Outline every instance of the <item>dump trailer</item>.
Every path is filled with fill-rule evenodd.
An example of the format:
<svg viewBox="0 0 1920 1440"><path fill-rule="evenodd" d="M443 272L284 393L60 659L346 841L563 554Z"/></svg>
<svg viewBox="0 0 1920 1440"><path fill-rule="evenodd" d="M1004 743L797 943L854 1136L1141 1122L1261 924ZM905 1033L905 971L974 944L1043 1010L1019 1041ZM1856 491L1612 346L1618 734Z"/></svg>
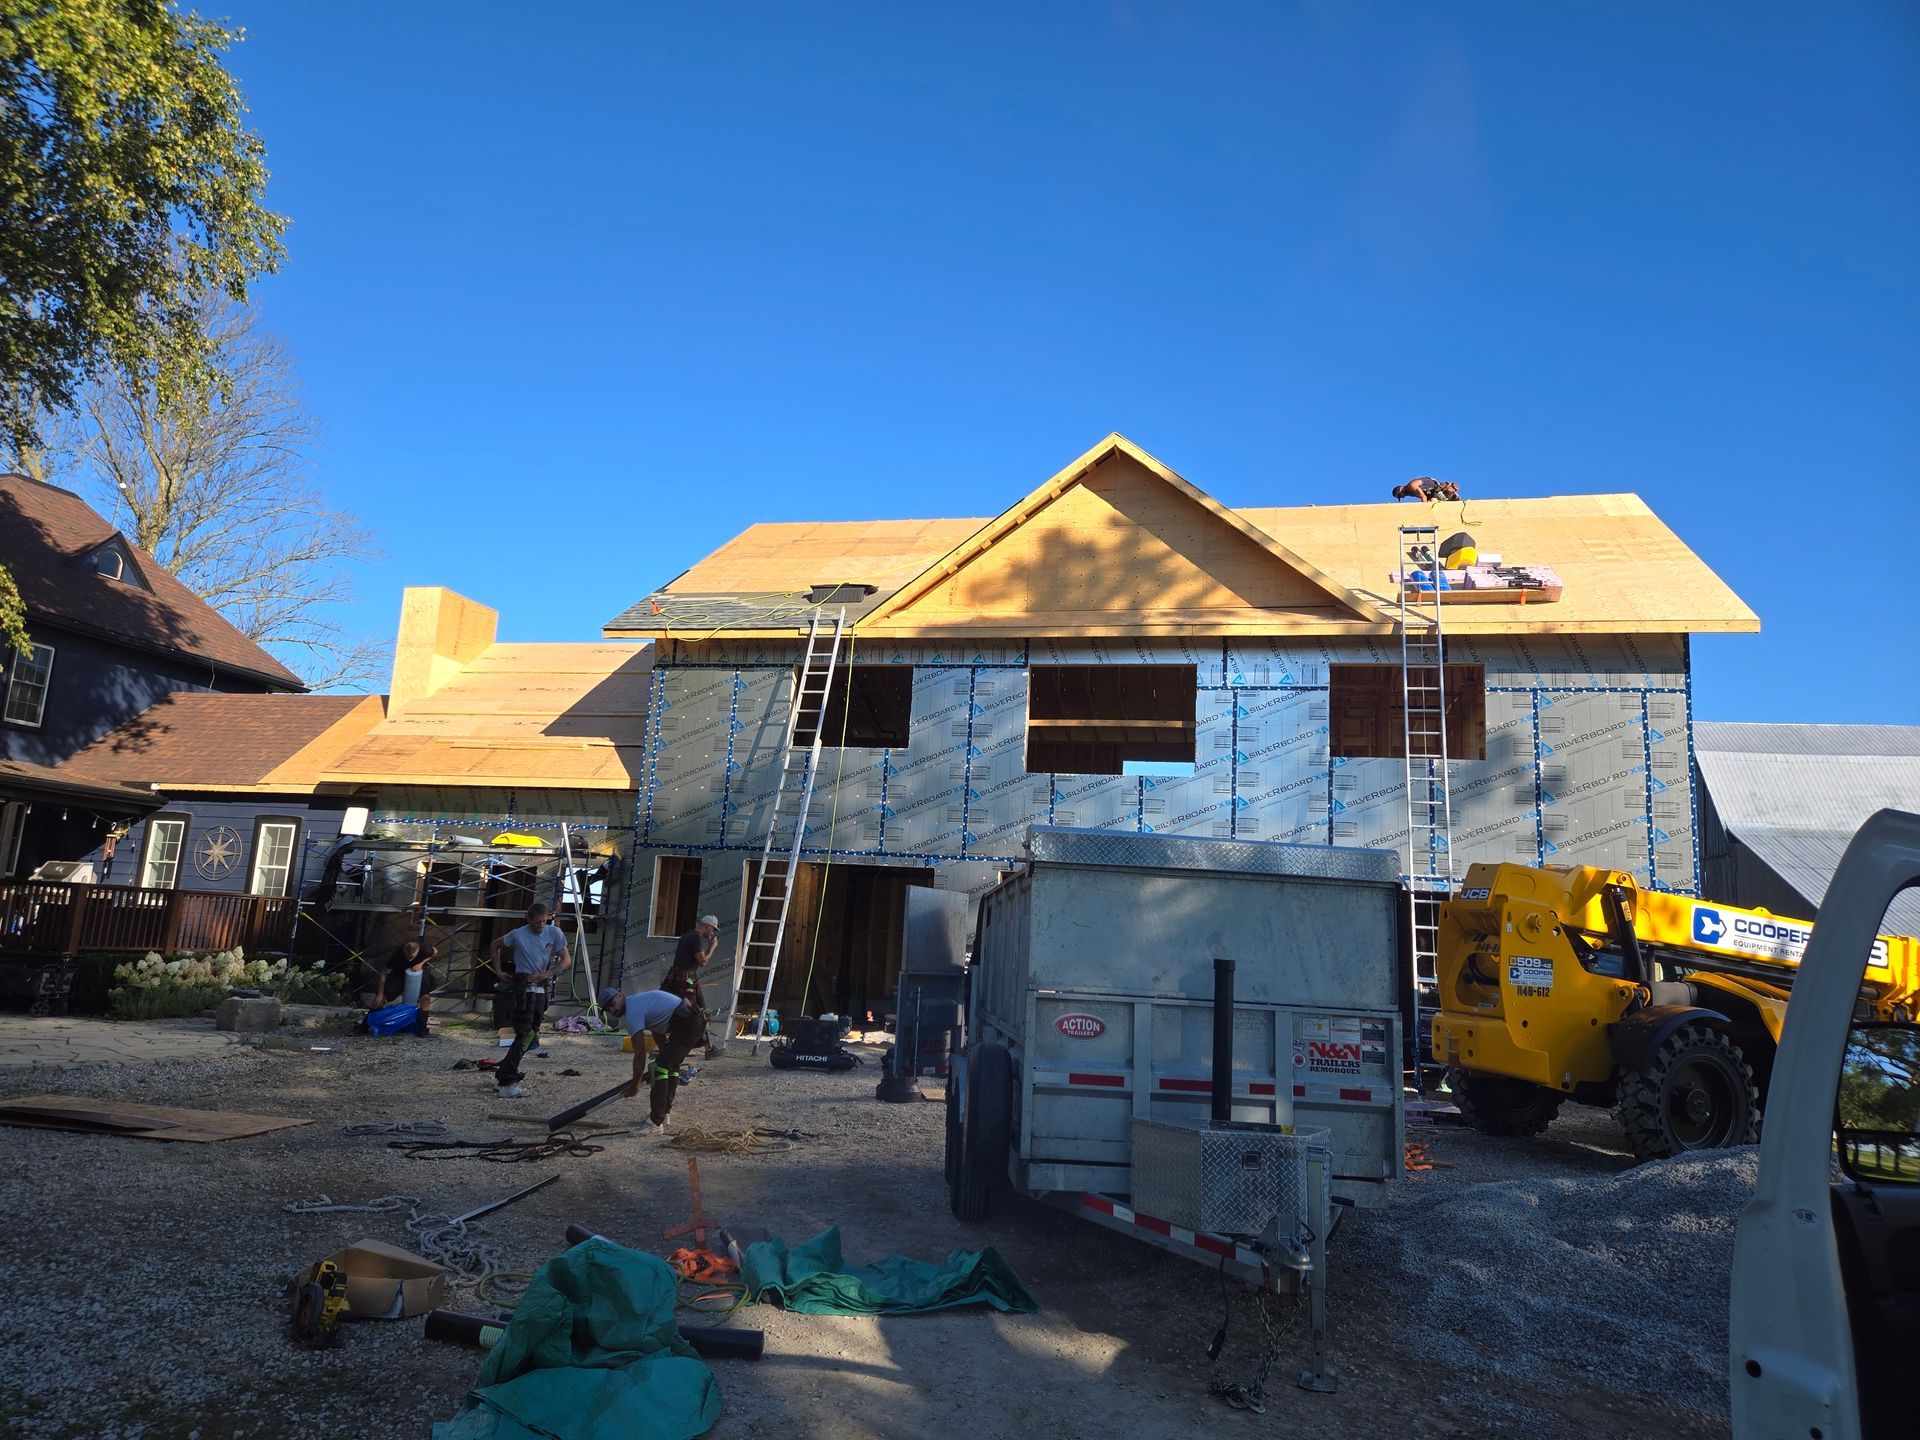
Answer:
<svg viewBox="0 0 1920 1440"><path fill-rule="evenodd" d="M1405 1166L1399 999L1401 890L1396 856L1382 852L1032 826L1027 860L979 903L962 1039L953 1058L947 1092L947 1177L954 1214L967 1222L985 1218L993 1191L1011 1189L1194 1260L1263 1290L1307 1297L1312 1357L1301 1383L1325 1389L1326 1243L1341 1205L1376 1205Z"/></svg>
<svg viewBox="0 0 1920 1440"><path fill-rule="evenodd" d="M1594 868L1476 864L1441 912L1438 928L1439 1013L1433 1019L1432 1048L1464 1117L1485 1134L1520 1136L1542 1132L1566 1100L1614 1109L1636 1156L1650 1158L1755 1141L1795 974L1813 933L1813 922L1640 888L1626 872ZM1905 1021L1920 998L1920 940L1882 936L1865 968L1857 1001L1863 1016Z"/></svg>

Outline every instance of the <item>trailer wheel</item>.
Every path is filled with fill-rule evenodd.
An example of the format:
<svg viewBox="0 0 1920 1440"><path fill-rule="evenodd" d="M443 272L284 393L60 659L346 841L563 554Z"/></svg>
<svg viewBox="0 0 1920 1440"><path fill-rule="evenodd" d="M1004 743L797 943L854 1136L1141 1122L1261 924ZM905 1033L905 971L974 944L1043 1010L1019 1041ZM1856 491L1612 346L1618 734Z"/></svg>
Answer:
<svg viewBox="0 0 1920 1440"><path fill-rule="evenodd" d="M945 1118L944 1179L951 1193L956 1181L962 1136L960 1093L965 1080L966 1071L963 1057L956 1055L951 1062L945 1092L944 1110Z"/></svg>
<svg viewBox="0 0 1920 1440"><path fill-rule="evenodd" d="M1754 1143L1758 1139L1760 1103L1752 1069L1738 1046L1726 1034L1704 1025L1682 1025L1663 1040L1643 1067L1622 1077L1617 1117L1637 1158L1662 1158L1690 1151Z"/></svg>
<svg viewBox="0 0 1920 1440"><path fill-rule="evenodd" d="M957 1219L972 1223L987 1217L990 1191L1004 1184L1011 1141L1011 1115L1013 1083L1011 1057L1003 1045L982 1044L967 1056L957 1162L950 1184L950 1208Z"/></svg>
<svg viewBox="0 0 1920 1440"><path fill-rule="evenodd" d="M1468 1073L1457 1068L1447 1071L1448 1085L1454 1101L1467 1123L1478 1132L1490 1136L1526 1138L1540 1134L1554 1121L1564 1098L1561 1094L1536 1084L1507 1077Z"/></svg>

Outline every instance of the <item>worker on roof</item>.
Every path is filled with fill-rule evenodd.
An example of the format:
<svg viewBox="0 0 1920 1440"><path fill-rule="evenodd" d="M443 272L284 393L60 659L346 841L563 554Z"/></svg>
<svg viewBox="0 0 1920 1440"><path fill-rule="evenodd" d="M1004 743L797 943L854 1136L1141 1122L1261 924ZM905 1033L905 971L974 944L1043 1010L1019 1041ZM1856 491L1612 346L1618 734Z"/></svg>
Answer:
<svg viewBox="0 0 1920 1440"><path fill-rule="evenodd" d="M1462 499L1457 482L1435 480L1432 476L1420 476L1392 489L1392 497L1397 500L1411 498L1425 502L1443 500L1456 502Z"/></svg>
<svg viewBox="0 0 1920 1440"><path fill-rule="evenodd" d="M706 1038L703 1020L691 1001L663 990L649 990L628 997L616 986L605 986L598 995L603 1012L624 1022L633 1042L633 1079L626 1092L628 1099L638 1095L643 1084L650 1084L650 1118L635 1129L642 1135L666 1127L679 1083L680 1068L696 1045ZM643 1032L651 1032L658 1047L652 1056L648 1055Z"/></svg>
<svg viewBox="0 0 1920 1440"><path fill-rule="evenodd" d="M520 1062L536 1036L547 1005L549 984L569 966L569 945L557 926L550 923L548 906L537 902L526 911L526 924L499 937L490 948L490 961L502 995L495 1017L513 1029L513 1042L495 1073L501 1096L518 1099L528 1093L520 1084ZM511 973L503 967L503 960L510 955L513 967Z"/></svg>
<svg viewBox="0 0 1920 1440"><path fill-rule="evenodd" d="M693 928L678 938L674 956L660 988L691 1002L698 1011L703 1034L709 1024L711 1017L699 979L699 971L708 964L716 951L719 921L717 915L709 914L700 917ZM706 1046L706 1058L712 1058L720 1052L708 1039Z"/></svg>

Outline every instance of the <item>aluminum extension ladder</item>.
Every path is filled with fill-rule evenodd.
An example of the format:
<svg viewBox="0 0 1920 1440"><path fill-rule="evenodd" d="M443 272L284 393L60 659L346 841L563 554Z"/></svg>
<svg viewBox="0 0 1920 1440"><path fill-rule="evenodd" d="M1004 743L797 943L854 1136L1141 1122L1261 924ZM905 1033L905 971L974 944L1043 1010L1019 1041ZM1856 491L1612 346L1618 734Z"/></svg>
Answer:
<svg viewBox="0 0 1920 1440"><path fill-rule="evenodd" d="M1408 893L1414 1021L1409 1038L1410 1070L1419 1071L1423 1039L1430 1034L1430 1021L1438 1006L1437 937L1440 907L1452 889L1452 847L1444 652L1438 526L1399 527L1398 590L1408 848ZM1406 583L1416 569L1432 578L1423 588Z"/></svg>
<svg viewBox="0 0 1920 1440"><path fill-rule="evenodd" d="M823 628L821 610L814 611L785 729L782 767L734 970L732 1013L738 1015L742 1001L750 994L758 1001L751 1046L755 1055L762 1040L791 904L793 883L807 831L806 819L819 769L825 726L825 711L845 627L844 608ZM811 731L810 743L796 747L796 736Z"/></svg>

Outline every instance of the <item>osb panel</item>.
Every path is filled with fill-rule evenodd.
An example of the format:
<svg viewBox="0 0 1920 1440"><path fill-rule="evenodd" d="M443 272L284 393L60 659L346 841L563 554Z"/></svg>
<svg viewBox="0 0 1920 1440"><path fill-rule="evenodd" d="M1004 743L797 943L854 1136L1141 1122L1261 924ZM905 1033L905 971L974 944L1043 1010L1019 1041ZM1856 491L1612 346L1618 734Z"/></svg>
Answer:
<svg viewBox="0 0 1920 1440"><path fill-rule="evenodd" d="M963 620L1029 617L1049 623L1070 623L1089 616L1135 616L1149 611L1161 617L1255 610L1309 611L1352 620L1320 587L1223 520L1170 487L1130 457L1116 454L933 588L888 617L885 625L905 628Z"/></svg>

